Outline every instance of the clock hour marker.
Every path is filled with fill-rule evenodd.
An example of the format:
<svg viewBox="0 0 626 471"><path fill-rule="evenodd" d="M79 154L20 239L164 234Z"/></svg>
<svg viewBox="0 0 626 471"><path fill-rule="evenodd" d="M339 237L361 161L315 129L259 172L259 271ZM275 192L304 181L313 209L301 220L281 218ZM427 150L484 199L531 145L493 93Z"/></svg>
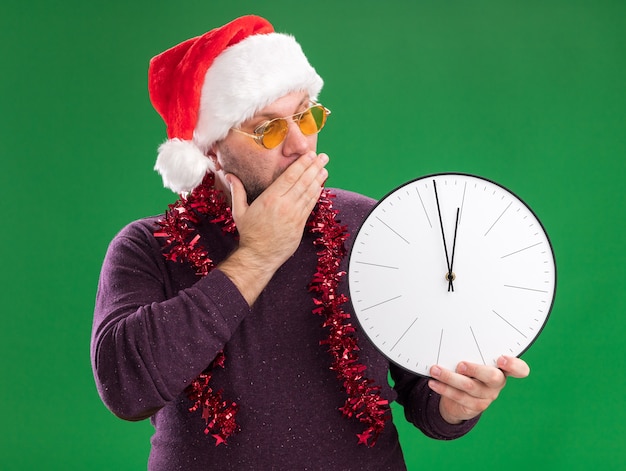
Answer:
<svg viewBox="0 0 626 471"><path fill-rule="evenodd" d="M534 244L524 248L518 250L503 256L500 259L505 258L510 256L524 251L542 244L544 242L540 242L535 244Z"/></svg>
<svg viewBox="0 0 626 471"><path fill-rule="evenodd" d="M508 285L505 284L504 286L510 288L525 290L530 291L545 293L548 293L548 291L531 288L518 286Z"/></svg>
<svg viewBox="0 0 626 471"><path fill-rule="evenodd" d="M473 330L471 326L469 326L471 333L481 358L484 365L486 365L486 364L485 360L477 340Z"/></svg>
<svg viewBox="0 0 626 471"><path fill-rule="evenodd" d="M417 316L415 319L409 326L405 331L400 337L390 350L391 351L393 350L404 337L415 323L418 319Z"/></svg>
<svg viewBox="0 0 626 471"><path fill-rule="evenodd" d="M461 222L461 221L463 213L464 204L466 193L467 186L467 182L465 182L463 192L462 199L460 207L459 221L458 222L460 226Z"/></svg>
<svg viewBox="0 0 626 471"><path fill-rule="evenodd" d="M375 218L399 237L405 242L410 245L410 242L399 234L399 233L392 228L386 223L381 219L378 217Z"/></svg>
<svg viewBox="0 0 626 471"><path fill-rule="evenodd" d="M429 217L424 204L420 193L418 188L416 188L416 191L422 207L423 209L429 225L432 230L432 224Z"/></svg>
<svg viewBox="0 0 626 471"><path fill-rule="evenodd" d="M441 329L440 339L439 344L438 350L436 363L439 363L440 354L441 350L442 342L443 337L444 329Z"/></svg>
<svg viewBox="0 0 626 471"><path fill-rule="evenodd" d="M365 265L378 267L383 268L394 269L396 270L400 268L398 267L391 266L387 266L385 265L372 263L359 261L355 261L355 263Z"/></svg>
<svg viewBox="0 0 626 471"><path fill-rule="evenodd" d="M484 235L485 236L489 235L488 234L493 228L496 224L502 217L510 207L512 204L512 202L511 202L498 217Z"/></svg>
<svg viewBox="0 0 626 471"><path fill-rule="evenodd" d="M361 311L365 311L381 305L395 300L403 296L401 295L399 295L394 297L378 303L367 307L362 309L361 310Z"/></svg>
<svg viewBox="0 0 626 471"><path fill-rule="evenodd" d="M497 312L494 310L491 311L495 314L506 323L515 330L521 335L525 338L526 338L526 335L525 335L518 329L514 326L507 320Z"/></svg>

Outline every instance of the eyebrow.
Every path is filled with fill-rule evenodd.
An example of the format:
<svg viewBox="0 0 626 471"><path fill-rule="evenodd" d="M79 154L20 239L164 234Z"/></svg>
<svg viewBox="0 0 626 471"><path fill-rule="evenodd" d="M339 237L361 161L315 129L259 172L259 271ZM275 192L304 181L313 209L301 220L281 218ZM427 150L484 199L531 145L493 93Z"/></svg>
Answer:
<svg viewBox="0 0 626 471"><path fill-rule="evenodd" d="M266 120L270 120L278 118L282 118L284 116L279 116L274 113L263 113L254 116L249 120L252 121L256 121L256 120L264 118ZM306 96L308 97L304 97L298 105L297 108L298 109L302 107L311 102L311 101L310 97ZM297 112L293 114L297 114L299 112Z"/></svg>

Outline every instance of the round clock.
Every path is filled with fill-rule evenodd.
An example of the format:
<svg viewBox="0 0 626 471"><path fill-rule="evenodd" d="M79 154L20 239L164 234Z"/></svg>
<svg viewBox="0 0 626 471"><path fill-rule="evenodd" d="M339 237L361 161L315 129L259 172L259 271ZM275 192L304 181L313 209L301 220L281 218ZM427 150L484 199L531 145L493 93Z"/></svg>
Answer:
<svg viewBox="0 0 626 471"><path fill-rule="evenodd" d="M348 280L352 306L362 329L381 353L398 365L417 374L428 376L430 368L434 363L454 371L460 360L495 366L497 358L503 354L518 356L528 349L546 323L554 301L556 282L556 267L551 243L540 221L523 201L504 187L481 177L456 173L444 173L419 178L402 185L380 200L367 217L356 235L349 259Z"/></svg>

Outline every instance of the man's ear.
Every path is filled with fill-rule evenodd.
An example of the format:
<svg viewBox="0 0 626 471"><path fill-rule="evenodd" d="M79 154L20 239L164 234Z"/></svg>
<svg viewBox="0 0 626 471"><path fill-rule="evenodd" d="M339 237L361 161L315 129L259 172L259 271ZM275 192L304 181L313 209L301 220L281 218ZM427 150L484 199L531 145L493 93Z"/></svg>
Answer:
<svg viewBox="0 0 626 471"><path fill-rule="evenodd" d="M217 143L214 143L211 147L206 153L205 155L210 159L216 172L222 170L222 168L219 162L218 154L219 150L218 151Z"/></svg>

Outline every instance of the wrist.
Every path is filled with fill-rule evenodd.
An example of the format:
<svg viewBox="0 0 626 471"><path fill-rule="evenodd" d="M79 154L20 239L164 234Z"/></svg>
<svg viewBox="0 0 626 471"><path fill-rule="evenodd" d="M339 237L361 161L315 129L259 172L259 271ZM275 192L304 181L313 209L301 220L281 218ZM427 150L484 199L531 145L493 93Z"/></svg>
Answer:
<svg viewBox="0 0 626 471"><path fill-rule="evenodd" d="M464 422L464 420L457 417L449 413L446 404L446 397L441 397L439 404L439 412L444 421L452 425L458 425Z"/></svg>
<svg viewBox="0 0 626 471"><path fill-rule="evenodd" d="M274 267L273 265L246 248L238 248L233 252L221 263L216 267L230 279L246 300L251 307L260 294L273 276L278 267Z"/></svg>

